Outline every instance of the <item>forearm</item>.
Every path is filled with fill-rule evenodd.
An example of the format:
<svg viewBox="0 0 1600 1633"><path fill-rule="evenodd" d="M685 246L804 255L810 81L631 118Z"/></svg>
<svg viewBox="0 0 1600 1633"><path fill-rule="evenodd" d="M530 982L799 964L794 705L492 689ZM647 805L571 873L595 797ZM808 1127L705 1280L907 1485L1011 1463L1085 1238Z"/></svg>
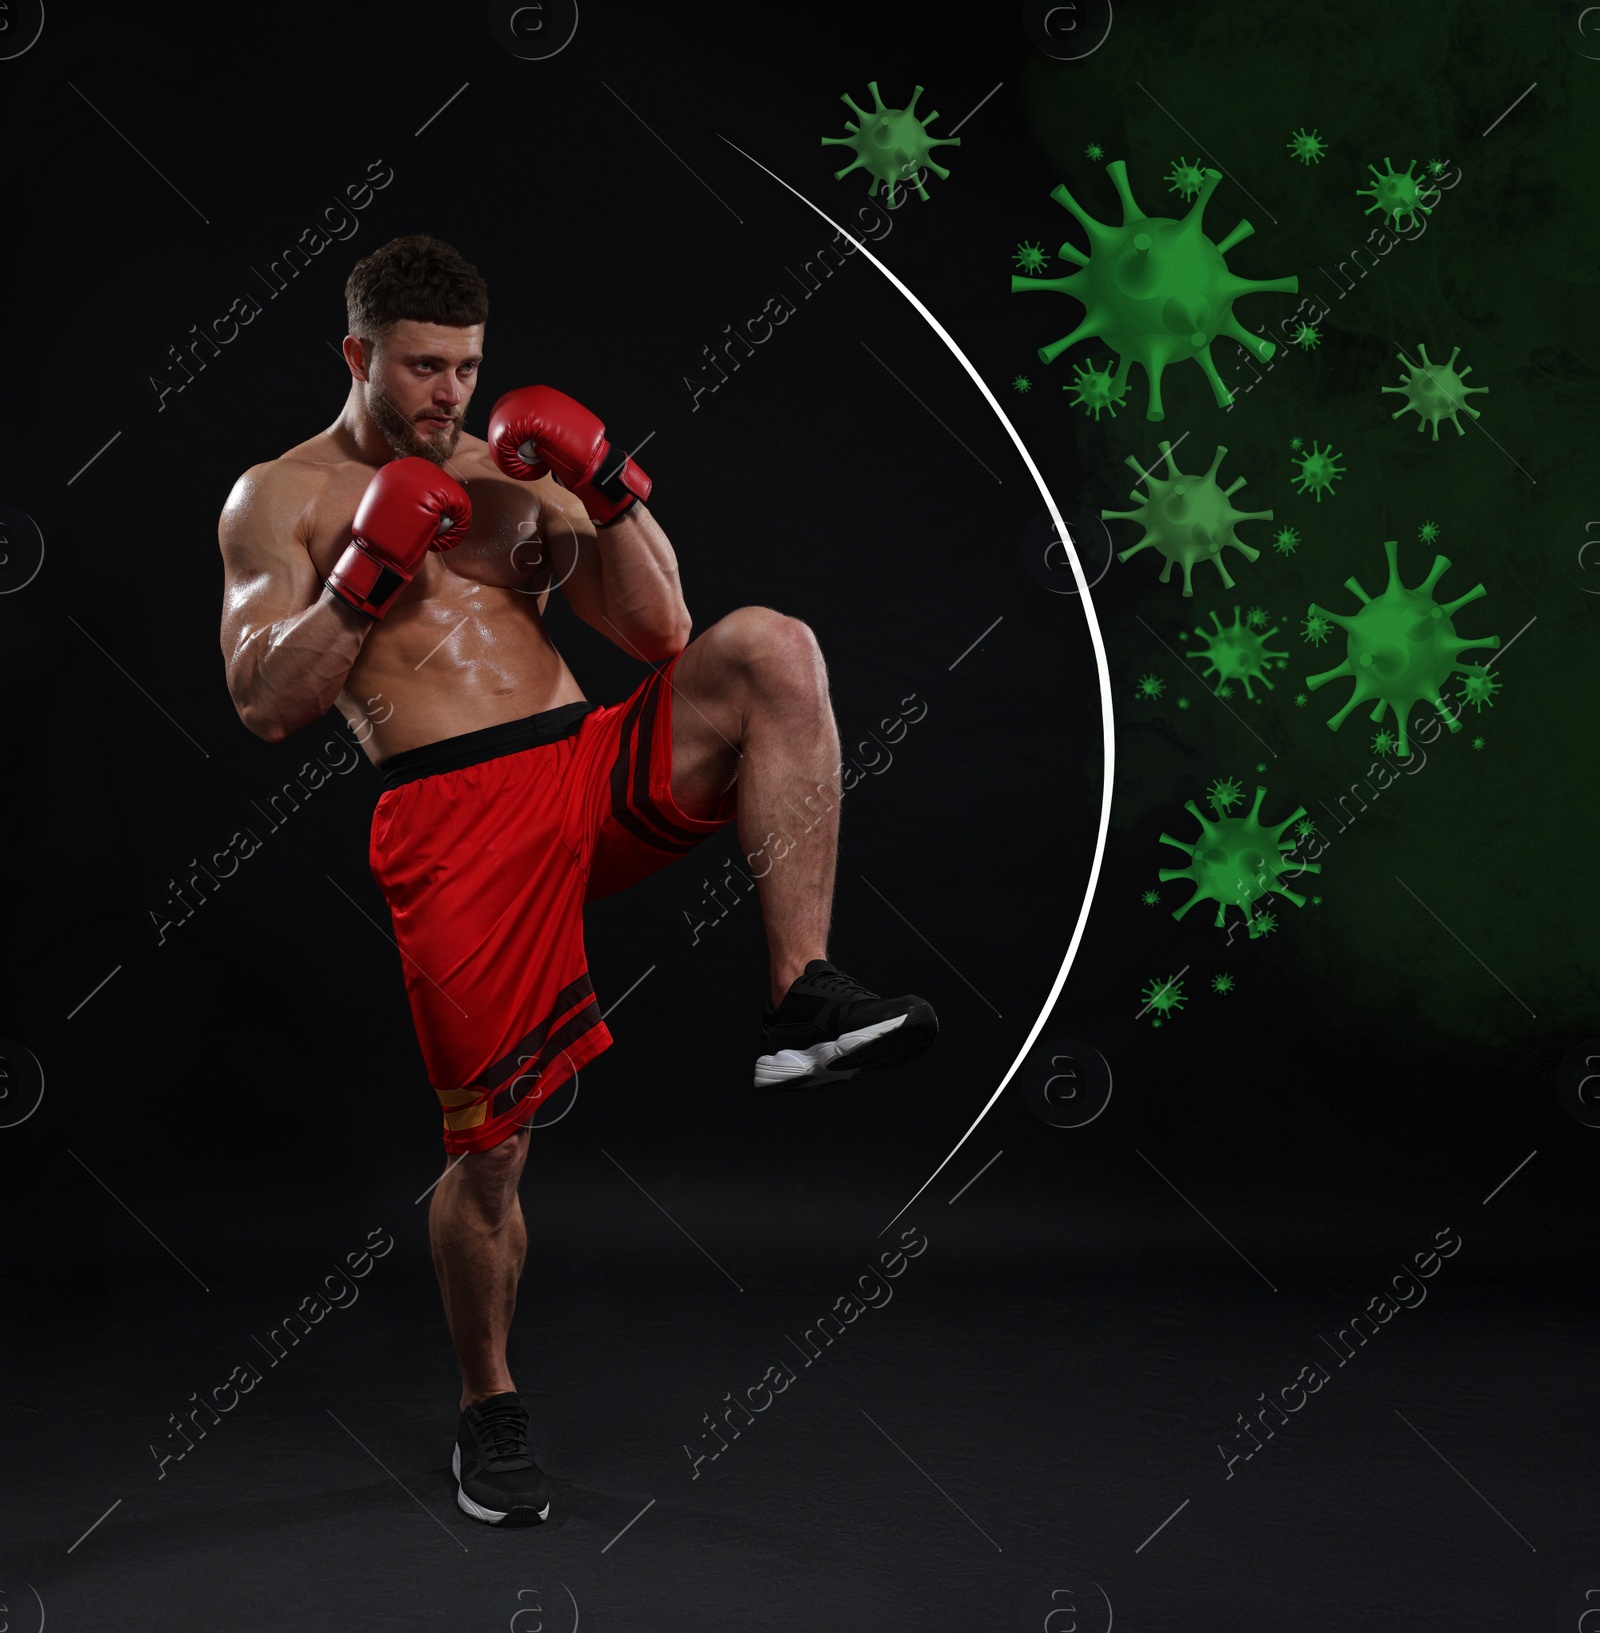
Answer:
<svg viewBox="0 0 1600 1633"><path fill-rule="evenodd" d="M325 589L316 603L295 616L247 631L229 662L228 685L243 723L256 735L274 742L319 719L335 702L374 622Z"/></svg>
<svg viewBox="0 0 1600 1633"><path fill-rule="evenodd" d="M682 595L676 556L664 532L642 502L637 502L615 521L595 532L601 565L605 613L618 635L627 641L641 657L651 660L672 656L687 644L692 621Z"/></svg>

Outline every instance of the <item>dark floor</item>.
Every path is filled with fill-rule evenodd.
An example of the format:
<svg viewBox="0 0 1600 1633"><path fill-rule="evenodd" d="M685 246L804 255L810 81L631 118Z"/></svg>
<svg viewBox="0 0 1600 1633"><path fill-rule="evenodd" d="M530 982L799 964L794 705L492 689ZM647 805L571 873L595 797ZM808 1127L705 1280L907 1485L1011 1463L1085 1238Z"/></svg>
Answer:
<svg viewBox="0 0 1600 1633"><path fill-rule="evenodd" d="M7 1302L5 1582L10 1629L60 1628L249 1633L270 1629L766 1629L1121 1629L1280 1633L1285 1629L1576 1629L1586 1587L1600 1588L1589 1302L1574 1285L1474 1280L1463 1253L1342 1366L1326 1342L1383 1285L1385 1261L1274 1272L1276 1292L1235 1257L1160 1272L985 1239L980 1189L955 1207L926 1198L891 1229L784 1256L707 1228L695 1243L642 1205L635 1239L596 1230L580 1198L530 1205L531 1249L513 1352L555 1502L544 1527L498 1533L458 1512L449 1471L456 1386L417 1209L380 1221L397 1244L276 1366L258 1343L366 1234L341 1225L312 1251L298 1239L273 1268L242 1263L209 1290L131 1230L116 1264L66 1261L17 1270ZM798 1341L909 1223L928 1245L808 1367ZM253 1359L263 1379L158 1479L157 1449L181 1449L167 1417ZM1318 1361L1329 1381L1230 1475L1220 1445L1249 1449L1235 1418ZM796 1379L720 1451L701 1418L780 1362Z"/></svg>

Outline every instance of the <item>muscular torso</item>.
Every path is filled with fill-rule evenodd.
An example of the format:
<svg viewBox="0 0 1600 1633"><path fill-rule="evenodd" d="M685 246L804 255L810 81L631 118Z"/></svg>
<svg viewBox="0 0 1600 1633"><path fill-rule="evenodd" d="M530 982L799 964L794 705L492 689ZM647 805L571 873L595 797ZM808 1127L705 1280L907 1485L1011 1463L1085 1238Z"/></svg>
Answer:
<svg viewBox="0 0 1600 1633"><path fill-rule="evenodd" d="M583 699L584 694L546 634L542 613L574 545L560 508L560 488L548 477L524 483L507 477L493 464L485 441L464 435L445 468L469 493L473 519L466 540L447 552L429 551L413 580L367 636L336 703L371 760ZM283 456L318 467L299 523L300 537L323 581L350 542L353 517L374 469L343 456L328 437L318 437Z"/></svg>

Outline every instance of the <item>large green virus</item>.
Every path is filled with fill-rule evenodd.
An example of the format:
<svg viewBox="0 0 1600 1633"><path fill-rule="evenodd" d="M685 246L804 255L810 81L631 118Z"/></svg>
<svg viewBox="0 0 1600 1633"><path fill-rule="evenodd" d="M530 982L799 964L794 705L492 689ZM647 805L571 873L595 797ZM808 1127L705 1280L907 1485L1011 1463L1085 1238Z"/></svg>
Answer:
<svg viewBox="0 0 1600 1633"><path fill-rule="evenodd" d="M1251 292L1298 292L1297 277L1252 281L1229 272L1225 254L1254 231L1244 219L1221 242L1213 243L1203 230L1203 213L1222 172L1206 168L1195 200L1182 219L1146 216L1132 196L1123 159L1106 166L1123 205L1123 223L1113 226L1091 217L1061 184L1050 196L1078 217L1089 237L1088 253L1065 241L1057 255L1082 269L1059 279L1012 276L1011 292L1048 291L1070 295L1086 307L1084 320L1070 334L1038 351L1047 364L1081 339L1102 338L1121 359L1115 381L1119 398L1131 364L1140 363L1149 378L1148 420L1162 420L1161 376L1167 365L1193 359L1210 381L1216 402L1226 407L1233 400L1212 359L1211 344L1220 335L1228 335L1261 361L1270 361L1277 347L1243 328L1232 313L1235 299Z"/></svg>
<svg viewBox="0 0 1600 1633"><path fill-rule="evenodd" d="M1244 816L1218 815L1213 819L1206 817L1192 799L1184 805L1200 824L1200 838L1192 845L1162 832L1158 839L1189 854L1189 867L1160 869L1161 882L1183 877L1194 885L1194 894L1172 914L1178 920L1199 900L1217 901L1216 926L1223 925L1228 905L1238 906L1253 926L1256 917L1251 904L1273 892L1301 907L1306 899L1283 883L1282 875L1289 871L1321 873L1319 863L1290 862L1297 841L1284 837L1285 830L1307 813L1301 805L1280 823L1263 826L1258 815L1267 789L1259 784L1250 812Z"/></svg>
<svg viewBox="0 0 1600 1633"><path fill-rule="evenodd" d="M1226 547L1236 548L1252 563L1261 553L1236 538L1235 524L1248 520L1272 520L1272 510L1245 514L1234 509L1228 500L1246 481L1240 476L1224 491L1215 476L1228 449L1219 445L1208 473L1188 476L1177 469L1168 439L1159 444L1171 477L1167 480L1143 469L1132 455L1124 462L1139 473L1149 491L1148 496L1135 489L1130 495L1140 508L1127 512L1101 511L1101 519L1130 519L1141 523L1147 531L1138 543L1117 555L1120 562L1152 545L1167 559L1159 580L1168 583L1174 564L1182 566L1184 597L1193 596L1191 571L1197 562L1212 561L1227 589L1235 586L1220 552Z"/></svg>
<svg viewBox="0 0 1600 1633"><path fill-rule="evenodd" d="M863 166L874 178L868 196L877 196L880 184L885 184L886 201L892 208L897 202L897 188L907 181L924 201L929 198L920 173L924 166L945 180L950 172L930 157L932 146L961 144L961 138L930 138L926 129L938 116L935 111L920 119L915 108L924 87L917 85L910 103L903 109L887 108L880 95L877 82L868 82L875 106L870 112L859 107L846 92L840 97L856 115L860 123L844 122L853 135L843 138L822 137L822 145L848 145L857 151L853 161L835 173L836 180Z"/></svg>
<svg viewBox="0 0 1600 1633"><path fill-rule="evenodd" d="M1458 661L1463 650L1500 647L1499 636L1470 639L1455 634L1454 617L1461 608L1487 594L1482 582L1453 602L1439 604L1432 591L1452 563L1438 554L1426 578L1413 588L1402 585L1398 564L1398 543L1385 541L1389 572L1387 587L1377 598L1369 597L1353 575L1344 585L1363 603L1359 611L1348 617L1312 604L1308 612L1347 631L1347 654L1340 666L1305 681L1311 691L1338 677L1350 677L1354 683L1350 699L1327 723L1335 731L1358 705L1374 700L1371 719L1380 722L1388 709L1396 722L1398 756L1409 757L1408 719L1412 706L1420 700L1431 702L1452 732L1459 732L1460 724L1441 699L1441 689L1454 671L1476 674L1477 666Z"/></svg>
<svg viewBox="0 0 1600 1633"><path fill-rule="evenodd" d="M1275 687L1266 672L1276 663L1281 667L1287 664L1287 652L1270 650L1266 642L1279 631L1277 625L1261 634L1240 618L1240 608L1235 605L1233 624L1224 627L1215 609L1210 614L1214 628L1209 632L1197 627L1191 634L1202 644L1201 650L1186 652L1185 657L1206 659L1205 677L1218 676L1217 687L1236 680L1244 686L1247 698L1253 699L1252 682L1259 682L1269 690Z"/></svg>
<svg viewBox="0 0 1600 1633"><path fill-rule="evenodd" d="M1369 163L1368 168L1376 180L1371 187L1357 190L1357 196L1370 196L1374 201L1364 213L1383 212L1390 226L1398 229L1406 217L1414 223L1418 214L1431 213L1434 205L1423 202L1421 186L1413 173L1417 161L1411 160L1405 172L1394 172L1391 159L1385 157L1385 172L1379 172L1376 166Z"/></svg>
<svg viewBox="0 0 1600 1633"><path fill-rule="evenodd" d="M1381 393L1403 394L1407 402L1390 417L1396 420L1408 411L1416 411L1419 421L1418 432L1431 423L1433 440L1438 440L1438 424L1447 418L1463 437L1465 433L1457 415L1464 410L1476 419L1482 415L1465 400L1470 393L1487 393L1490 388L1465 386L1464 381L1471 368L1455 369L1455 362L1461 347L1455 347L1448 362L1430 361L1425 345L1419 345L1420 364L1412 362L1402 351L1397 358L1405 367L1401 386L1384 386Z"/></svg>

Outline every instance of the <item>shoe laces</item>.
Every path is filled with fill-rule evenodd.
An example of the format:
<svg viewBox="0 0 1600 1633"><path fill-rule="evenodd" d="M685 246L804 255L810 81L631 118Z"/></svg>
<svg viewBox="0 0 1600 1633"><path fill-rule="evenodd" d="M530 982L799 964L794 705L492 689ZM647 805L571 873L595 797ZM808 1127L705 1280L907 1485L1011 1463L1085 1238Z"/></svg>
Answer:
<svg viewBox="0 0 1600 1633"><path fill-rule="evenodd" d="M479 1438L492 1458L528 1457L529 1453L527 1438L527 1421L519 1402L502 1401L482 1409L476 1414L475 1427Z"/></svg>
<svg viewBox="0 0 1600 1633"><path fill-rule="evenodd" d="M820 972L809 978L809 984L825 991L842 994L858 994L870 997L876 995L871 993L856 979L841 971L833 970Z"/></svg>

